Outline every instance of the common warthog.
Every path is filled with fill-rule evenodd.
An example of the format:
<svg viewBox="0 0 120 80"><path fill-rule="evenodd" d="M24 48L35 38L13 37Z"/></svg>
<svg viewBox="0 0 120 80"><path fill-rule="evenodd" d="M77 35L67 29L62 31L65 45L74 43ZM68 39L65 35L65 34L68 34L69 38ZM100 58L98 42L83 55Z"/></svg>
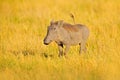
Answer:
<svg viewBox="0 0 120 80"><path fill-rule="evenodd" d="M47 34L44 40L44 44L47 45L53 41L54 41L58 44L59 52L59 56L66 55L66 54L68 51L71 45L77 45L77 44L81 45L80 48L80 54L82 51L86 51L86 47L85 46L87 38L88 40L89 33L89 29L85 26L80 24L76 24L72 25L73 24L66 23L62 20L58 21L53 22L52 20L49 27L48 25ZM64 53L63 52L63 45L66 46Z"/></svg>

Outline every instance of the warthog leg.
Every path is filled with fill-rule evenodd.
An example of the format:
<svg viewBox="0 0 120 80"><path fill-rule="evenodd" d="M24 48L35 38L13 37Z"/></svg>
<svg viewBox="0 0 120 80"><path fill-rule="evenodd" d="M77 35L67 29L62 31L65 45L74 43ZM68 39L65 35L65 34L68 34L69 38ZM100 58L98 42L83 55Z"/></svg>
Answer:
<svg viewBox="0 0 120 80"><path fill-rule="evenodd" d="M63 44L58 44L59 53L59 57L62 56L63 56Z"/></svg>
<svg viewBox="0 0 120 80"><path fill-rule="evenodd" d="M69 44L68 46L67 44L64 52L65 57L67 53L68 52L70 48Z"/></svg>
<svg viewBox="0 0 120 80"><path fill-rule="evenodd" d="M85 41L84 41L80 43L80 49L79 53L82 53L82 51L86 52L86 45L85 47L86 43Z"/></svg>

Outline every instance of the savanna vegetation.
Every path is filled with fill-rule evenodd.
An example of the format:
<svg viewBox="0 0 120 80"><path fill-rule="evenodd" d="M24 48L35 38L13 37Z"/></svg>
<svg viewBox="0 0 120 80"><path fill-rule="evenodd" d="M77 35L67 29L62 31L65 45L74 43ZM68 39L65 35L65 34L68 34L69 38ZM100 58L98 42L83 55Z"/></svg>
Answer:
<svg viewBox="0 0 120 80"><path fill-rule="evenodd" d="M120 24L120 0L0 0L0 80L120 80ZM54 42L47 46L43 45L43 40L45 36L47 31L47 27L52 19L55 20L63 20L66 22L73 24L73 21L69 14L74 13L76 23L86 24L90 30L90 36L87 43L87 52L79 55L79 46L73 46L70 50L68 54L67 53L68 58L58 58L58 50L57 46Z"/></svg>

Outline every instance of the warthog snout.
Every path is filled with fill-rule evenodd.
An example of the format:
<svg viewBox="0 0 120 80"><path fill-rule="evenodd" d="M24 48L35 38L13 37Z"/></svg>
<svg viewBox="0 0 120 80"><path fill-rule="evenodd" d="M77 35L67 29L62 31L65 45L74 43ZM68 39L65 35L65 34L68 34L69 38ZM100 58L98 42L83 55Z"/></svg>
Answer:
<svg viewBox="0 0 120 80"><path fill-rule="evenodd" d="M46 38L44 40L44 44L47 45L52 41Z"/></svg>

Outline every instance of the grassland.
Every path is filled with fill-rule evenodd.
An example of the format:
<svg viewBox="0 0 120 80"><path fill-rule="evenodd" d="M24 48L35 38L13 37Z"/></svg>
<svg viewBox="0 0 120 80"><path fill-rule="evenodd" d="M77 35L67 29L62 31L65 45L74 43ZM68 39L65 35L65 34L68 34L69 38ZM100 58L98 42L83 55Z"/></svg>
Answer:
<svg viewBox="0 0 120 80"><path fill-rule="evenodd" d="M120 80L120 0L50 0L0 0L0 80ZM67 59L63 58L58 58L58 50L57 46L54 42L47 46L43 45L43 40L46 34L47 27L52 19L57 20L63 20L72 24L74 23L68 14L73 13L75 17L76 23L86 24L90 30L90 35L89 39L87 43L87 52L79 55L79 47L75 46L71 47L70 51L69 51Z"/></svg>

